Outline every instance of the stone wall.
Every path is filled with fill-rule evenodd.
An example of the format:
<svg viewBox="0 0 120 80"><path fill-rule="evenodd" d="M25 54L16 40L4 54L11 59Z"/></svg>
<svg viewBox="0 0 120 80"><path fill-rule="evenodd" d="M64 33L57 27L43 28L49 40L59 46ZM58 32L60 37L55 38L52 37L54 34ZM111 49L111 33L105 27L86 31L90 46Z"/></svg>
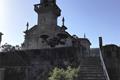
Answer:
<svg viewBox="0 0 120 80"><path fill-rule="evenodd" d="M4 68L0 68L0 80L4 80L4 73L5 69Z"/></svg>
<svg viewBox="0 0 120 80"><path fill-rule="evenodd" d="M8 80L9 77L9 80L14 80L12 79L17 80L47 80L49 71L51 71L54 67L65 68L68 66L72 66L77 67L79 66L81 57L80 56L82 55L82 51L80 49L82 48L78 47L80 48L73 47L69 47L65 48L66 47L62 48L56 48L50 49L34 50L27 50L10 52L0 53L0 66L1 68L5 68L6 69L5 74L5 78L6 76L5 80Z"/></svg>
<svg viewBox="0 0 120 80"><path fill-rule="evenodd" d="M118 46L111 44L112 45L107 45L102 47L102 51L105 63L107 67L108 73L110 77L111 80L120 80L120 48Z"/></svg>

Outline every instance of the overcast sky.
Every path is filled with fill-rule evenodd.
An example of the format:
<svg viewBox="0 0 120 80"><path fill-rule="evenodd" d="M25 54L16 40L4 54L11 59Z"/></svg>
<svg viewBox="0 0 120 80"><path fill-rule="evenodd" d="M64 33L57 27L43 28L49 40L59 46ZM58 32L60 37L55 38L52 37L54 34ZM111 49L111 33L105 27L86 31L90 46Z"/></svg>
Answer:
<svg viewBox="0 0 120 80"><path fill-rule="evenodd" d="M65 19L65 24L68 28L68 30L67 30L71 35L75 34L79 37L84 37L84 33L85 33L87 38L91 41L92 45L92 47L98 47L98 37L101 36L103 37L104 44L115 44L120 45L120 4L120 0L57 0L57 3L60 8L61 8L62 12L61 17L58 18L58 24L61 25L61 19L64 15ZM37 19L37 15L34 11L34 9L33 5L39 3L39 0L0 0L0 32L4 33L3 38L2 44L7 43L14 45L17 45L23 43L24 39L24 35L23 31L27 30L26 29L26 23L29 22L30 26L31 27L35 25L36 25Z"/></svg>

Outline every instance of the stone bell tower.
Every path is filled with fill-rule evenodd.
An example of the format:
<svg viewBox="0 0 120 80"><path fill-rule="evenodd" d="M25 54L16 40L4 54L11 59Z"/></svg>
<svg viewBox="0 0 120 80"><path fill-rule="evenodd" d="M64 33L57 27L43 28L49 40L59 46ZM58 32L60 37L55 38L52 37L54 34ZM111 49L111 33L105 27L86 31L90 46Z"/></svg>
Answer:
<svg viewBox="0 0 120 80"><path fill-rule="evenodd" d="M29 26L27 22L27 30L23 33L25 33L25 39L23 45L22 43L22 48L25 49L41 49L46 48L57 47L61 47L68 46L70 42L71 45L71 43L69 39L70 37L71 39L71 35L65 31L67 29L64 24L61 27L57 25L57 18L61 15L61 11L59 7L57 6L56 1L57 0L40 0L40 3L39 4L35 4L34 7L35 12L38 14L37 25L36 25L29 29L28 28Z"/></svg>
<svg viewBox="0 0 120 80"><path fill-rule="evenodd" d="M43 29L47 29L52 30L50 29L54 30L56 28L57 24L57 19L59 15L60 17L61 10L60 9L56 4L56 0L40 0L40 4L35 4L34 7L35 5L34 9L38 15L38 20L37 25L41 28L39 29L45 30Z"/></svg>

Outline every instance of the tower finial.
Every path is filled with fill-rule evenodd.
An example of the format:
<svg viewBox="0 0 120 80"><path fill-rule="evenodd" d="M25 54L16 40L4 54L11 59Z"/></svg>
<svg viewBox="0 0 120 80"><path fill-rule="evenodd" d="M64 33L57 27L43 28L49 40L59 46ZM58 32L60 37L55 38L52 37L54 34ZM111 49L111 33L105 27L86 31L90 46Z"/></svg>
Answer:
<svg viewBox="0 0 120 80"><path fill-rule="evenodd" d="M28 21L26 25L27 27L26 31L27 31L29 27L29 24Z"/></svg>
<svg viewBox="0 0 120 80"><path fill-rule="evenodd" d="M63 16L62 21L62 29L64 32L67 28L65 25L65 20Z"/></svg>
<svg viewBox="0 0 120 80"><path fill-rule="evenodd" d="M65 20L63 16L62 23L63 27L64 26Z"/></svg>
<svg viewBox="0 0 120 80"><path fill-rule="evenodd" d="M1 46L2 37L3 33L0 32L0 44Z"/></svg>
<svg viewBox="0 0 120 80"><path fill-rule="evenodd" d="M86 38L86 34L84 32L84 38Z"/></svg>

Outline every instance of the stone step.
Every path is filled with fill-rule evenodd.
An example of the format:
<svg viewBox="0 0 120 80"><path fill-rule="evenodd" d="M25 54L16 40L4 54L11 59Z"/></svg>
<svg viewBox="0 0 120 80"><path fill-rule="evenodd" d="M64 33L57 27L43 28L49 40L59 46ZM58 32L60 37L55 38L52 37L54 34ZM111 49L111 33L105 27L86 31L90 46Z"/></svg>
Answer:
<svg viewBox="0 0 120 80"><path fill-rule="evenodd" d="M101 72L95 71L86 71L82 72L81 70L80 74L85 74L83 75L88 74L93 74L91 75L96 74L103 74L102 70Z"/></svg>
<svg viewBox="0 0 120 80"><path fill-rule="evenodd" d="M103 68L100 61L99 57L94 58L96 57L87 57L89 58L84 58L82 62L80 67L80 71L79 80L105 80L105 78Z"/></svg>
<svg viewBox="0 0 120 80"><path fill-rule="evenodd" d="M85 67L80 67L81 70L90 70L88 69L93 70L103 70L103 68L101 67L89 67L83 66Z"/></svg>
<svg viewBox="0 0 120 80"><path fill-rule="evenodd" d="M82 73L83 71L86 72L91 72L89 71L96 72L102 72L104 70L102 69L81 69Z"/></svg>
<svg viewBox="0 0 120 80"><path fill-rule="evenodd" d="M100 61L95 60L97 61L92 61L88 60L86 61L82 61L85 63L90 63L88 62L93 63L100 63Z"/></svg>
<svg viewBox="0 0 120 80"><path fill-rule="evenodd" d="M94 61L92 62L96 61L100 61L100 59L84 59L84 61L92 61L90 62Z"/></svg>
<svg viewBox="0 0 120 80"><path fill-rule="evenodd" d="M78 80L107 80L104 78L81 78Z"/></svg>
<svg viewBox="0 0 120 80"><path fill-rule="evenodd" d="M105 79L105 77L101 75L97 76L93 76L89 75L85 76L87 75L83 76L82 75L78 77L80 77L80 79Z"/></svg>
<svg viewBox="0 0 120 80"><path fill-rule="evenodd" d="M100 61L99 57L87 57L82 59L87 60L91 60L96 61L96 60Z"/></svg>
<svg viewBox="0 0 120 80"><path fill-rule="evenodd" d="M82 74L83 73L90 73L88 74L95 73L100 73L104 71L100 70L89 70L83 71L85 70L80 70Z"/></svg>
<svg viewBox="0 0 120 80"><path fill-rule="evenodd" d="M84 68L101 68L103 66L99 65L101 66L95 65L82 65L79 67Z"/></svg>
<svg viewBox="0 0 120 80"><path fill-rule="evenodd" d="M93 63L81 63L81 66L84 65L88 66L86 65L90 66L88 65L93 66L101 66L100 62L99 64Z"/></svg>
<svg viewBox="0 0 120 80"><path fill-rule="evenodd" d="M81 71L89 71L87 70L93 71L91 70L96 71L103 71L103 69L99 68L101 69L91 68L81 68Z"/></svg>
<svg viewBox="0 0 120 80"><path fill-rule="evenodd" d="M84 61L81 63L86 64L100 64L102 62L98 61Z"/></svg>
<svg viewBox="0 0 120 80"><path fill-rule="evenodd" d="M82 77L80 75L80 79L87 79L85 80L92 79L104 79L106 78L101 76L99 77L95 76L97 77L93 76L95 77L88 76Z"/></svg>
<svg viewBox="0 0 120 80"><path fill-rule="evenodd" d="M88 60L82 61L85 63L92 62L90 63L101 63L97 60L92 60L94 61ZM96 62L96 61L97 61L98 62Z"/></svg>
<svg viewBox="0 0 120 80"><path fill-rule="evenodd" d="M86 74L82 74L79 76L86 77L104 77L104 75L99 73L100 74L96 73L98 74L94 74L84 73Z"/></svg>
<svg viewBox="0 0 120 80"><path fill-rule="evenodd" d="M82 63L82 65L87 65L85 66L90 65L97 66L101 66L101 63Z"/></svg>
<svg viewBox="0 0 120 80"><path fill-rule="evenodd" d="M81 80L107 80L105 79L78 79Z"/></svg>

